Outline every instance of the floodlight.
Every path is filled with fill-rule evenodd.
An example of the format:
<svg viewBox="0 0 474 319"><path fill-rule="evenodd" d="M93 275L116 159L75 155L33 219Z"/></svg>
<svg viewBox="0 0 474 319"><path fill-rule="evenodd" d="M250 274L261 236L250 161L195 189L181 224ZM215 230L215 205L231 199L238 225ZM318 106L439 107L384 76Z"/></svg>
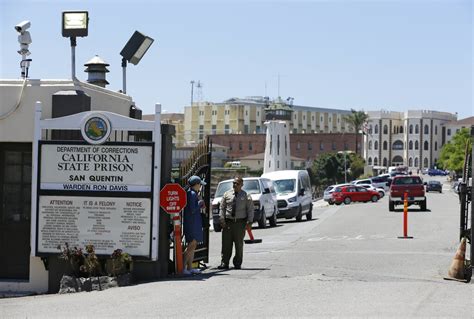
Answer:
<svg viewBox="0 0 474 319"><path fill-rule="evenodd" d="M137 65L154 41L151 37L146 36L138 31L135 31L124 47L119 54L124 58L122 58L123 78L123 86L122 93L126 94L126 73L127 61L135 65Z"/></svg>
<svg viewBox="0 0 474 319"><path fill-rule="evenodd" d="M89 20L87 11L66 11L62 13L62 37L84 37L88 35L88 22Z"/></svg>

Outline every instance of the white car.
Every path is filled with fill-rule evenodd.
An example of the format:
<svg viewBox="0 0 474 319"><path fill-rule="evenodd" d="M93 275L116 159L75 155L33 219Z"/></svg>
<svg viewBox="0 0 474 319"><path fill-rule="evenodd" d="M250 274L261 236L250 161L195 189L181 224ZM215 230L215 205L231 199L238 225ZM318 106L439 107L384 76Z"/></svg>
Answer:
<svg viewBox="0 0 474 319"><path fill-rule="evenodd" d="M352 184L334 184L336 185L331 185L327 187L324 191L323 198L323 200L327 202L331 205L335 204L334 203L333 199L332 194L337 187L348 186Z"/></svg>
<svg viewBox="0 0 474 319"><path fill-rule="evenodd" d="M371 185L361 184L363 185L359 185L369 190L375 191L379 193L380 194L380 198L383 198L385 195L385 189L381 188L375 187Z"/></svg>
<svg viewBox="0 0 474 319"><path fill-rule="evenodd" d="M276 226L277 222L278 208L276 194L272 181L266 178L252 177L243 178L244 183L242 189L245 191L251 196L254 203L254 222L257 221L260 228L265 228L268 220L272 227ZM219 219L220 204L223 194L227 191L232 189L233 185L233 178L219 183L217 187L216 192L212 201L212 209L213 227L216 232L220 232L221 230Z"/></svg>

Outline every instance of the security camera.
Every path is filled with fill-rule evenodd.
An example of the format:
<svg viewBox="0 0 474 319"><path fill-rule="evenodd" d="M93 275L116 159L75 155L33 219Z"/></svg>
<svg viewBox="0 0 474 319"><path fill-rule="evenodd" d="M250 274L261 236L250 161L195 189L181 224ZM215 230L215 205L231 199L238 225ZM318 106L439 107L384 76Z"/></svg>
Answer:
<svg viewBox="0 0 474 319"><path fill-rule="evenodd" d="M24 33L31 25L30 21L24 20L26 21L21 22L15 26L15 30L20 33Z"/></svg>

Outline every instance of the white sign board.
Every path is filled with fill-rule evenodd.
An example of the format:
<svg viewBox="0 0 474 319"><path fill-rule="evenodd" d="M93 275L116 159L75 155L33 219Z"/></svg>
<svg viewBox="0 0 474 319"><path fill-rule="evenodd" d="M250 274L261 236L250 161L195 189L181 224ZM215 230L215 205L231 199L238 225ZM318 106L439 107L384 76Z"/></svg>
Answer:
<svg viewBox="0 0 474 319"><path fill-rule="evenodd" d="M94 245L97 254L111 255L114 250L119 248L134 256L150 256L151 224L151 199L141 198L93 197L53 196L39 196L38 230L37 253L59 253L58 246L67 243L71 246L85 247L88 243Z"/></svg>
<svg viewBox="0 0 474 319"><path fill-rule="evenodd" d="M152 173L153 154L151 146L114 145L57 144L41 144L41 162L40 189L45 190L95 191L143 192L150 192L152 187Z"/></svg>

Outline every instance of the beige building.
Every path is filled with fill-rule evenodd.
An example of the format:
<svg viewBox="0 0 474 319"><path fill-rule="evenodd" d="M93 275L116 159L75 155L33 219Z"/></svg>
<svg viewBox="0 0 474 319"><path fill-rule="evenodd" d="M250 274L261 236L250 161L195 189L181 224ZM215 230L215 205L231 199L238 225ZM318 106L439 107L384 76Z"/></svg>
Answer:
<svg viewBox="0 0 474 319"><path fill-rule="evenodd" d="M474 124L474 116L470 116L472 117L465 118L458 121L454 121L450 122L445 125L446 135L446 142L448 142L452 139L454 135L464 128L470 129Z"/></svg>
<svg viewBox="0 0 474 319"><path fill-rule="evenodd" d="M193 103L193 105L185 107L184 118L184 140L189 146L197 143L207 135L216 134L244 134L261 133L265 132L265 118L264 109L271 102L263 97L249 97L244 99L236 98L232 98L221 103L203 102ZM343 121L343 116L351 112L346 110L321 108L293 105L293 114L290 123L290 133L330 133L353 132L352 128ZM274 102L283 102L280 99Z"/></svg>
<svg viewBox="0 0 474 319"><path fill-rule="evenodd" d="M368 111L369 119L367 125L367 133L364 137L364 155L367 165L380 169L401 165L408 166L411 170L433 167L439 157L442 146L447 142L446 138L447 136L446 125L451 122L456 121L457 114L427 110L409 110L404 112L384 111Z"/></svg>
<svg viewBox="0 0 474 319"><path fill-rule="evenodd" d="M258 153L260 154L255 154L244 157L240 159L240 164L242 167L246 167L251 170L256 170L263 169L264 163L264 153ZM291 165L292 166L287 169L304 168L305 168L306 164L305 160L304 159L293 156L291 156L290 161Z"/></svg>
<svg viewBox="0 0 474 319"><path fill-rule="evenodd" d="M161 113L161 124L169 124L175 126L175 135L173 138L173 144L177 147L181 147L185 146L184 133L184 113ZM154 121L154 113L149 115L143 115L143 120Z"/></svg>

